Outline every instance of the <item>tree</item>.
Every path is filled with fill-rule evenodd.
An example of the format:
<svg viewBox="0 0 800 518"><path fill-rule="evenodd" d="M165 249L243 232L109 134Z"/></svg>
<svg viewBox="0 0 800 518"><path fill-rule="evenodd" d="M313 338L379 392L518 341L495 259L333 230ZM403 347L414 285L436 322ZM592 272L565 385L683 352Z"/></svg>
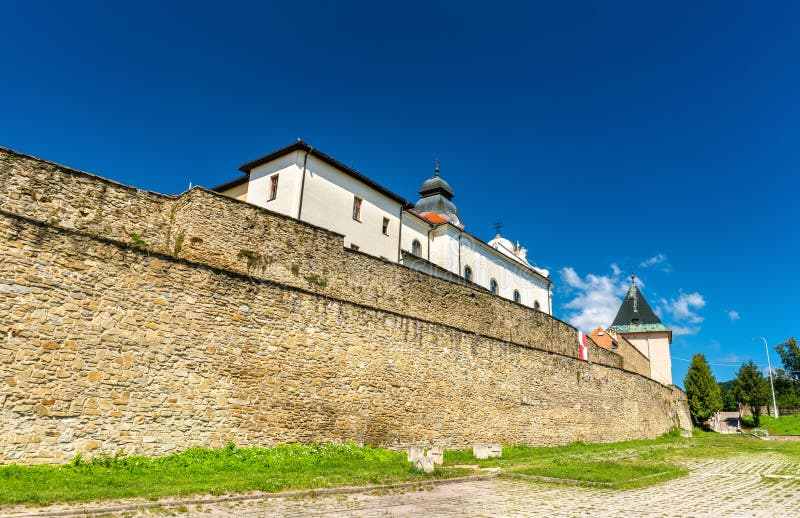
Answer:
<svg viewBox="0 0 800 518"><path fill-rule="evenodd" d="M722 407L723 402L719 385L716 381L703 354L694 354L689 369L684 380L684 385L688 399L689 408L693 420L696 425L700 425Z"/></svg>
<svg viewBox="0 0 800 518"><path fill-rule="evenodd" d="M778 369L774 372L776 397L780 407L789 408L797 408L800 404L800 348L795 338L791 337L783 343L777 345L775 348L781 359L784 369Z"/></svg>
<svg viewBox="0 0 800 518"><path fill-rule="evenodd" d="M723 405L722 407L724 411L739 411L738 402L734 396L733 393L734 380L731 380L723 382L719 382L719 384L722 396Z"/></svg>
<svg viewBox="0 0 800 518"><path fill-rule="evenodd" d="M785 342L777 345L775 349L780 356L785 370L790 379L796 381L800 381L800 348L795 338L791 337Z"/></svg>
<svg viewBox="0 0 800 518"><path fill-rule="evenodd" d="M761 407L765 405L769 402L769 389L767 381L757 366L751 360L747 363L743 364L737 373L737 377L734 381L734 395L741 403L749 406L753 417L754 425L759 427L760 423Z"/></svg>

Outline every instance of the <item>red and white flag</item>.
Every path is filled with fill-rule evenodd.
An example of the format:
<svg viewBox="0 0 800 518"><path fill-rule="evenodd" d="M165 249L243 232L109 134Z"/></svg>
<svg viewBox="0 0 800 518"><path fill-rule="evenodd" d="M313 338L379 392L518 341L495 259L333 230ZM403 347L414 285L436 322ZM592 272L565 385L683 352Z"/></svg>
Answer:
<svg viewBox="0 0 800 518"><path fill-rule="evenodd" d="M582 360L588 361L588 350L589 350L587 337L582 331L578 331L579 353L579 358Z"/></svg>

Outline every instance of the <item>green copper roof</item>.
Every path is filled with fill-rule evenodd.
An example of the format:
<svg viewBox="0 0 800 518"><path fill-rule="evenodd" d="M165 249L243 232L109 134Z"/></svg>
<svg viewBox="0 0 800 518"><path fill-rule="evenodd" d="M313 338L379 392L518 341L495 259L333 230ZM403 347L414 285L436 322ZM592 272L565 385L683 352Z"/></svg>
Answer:
<svg viewBox="0 0 800 518"><path fill-rule="evenodd" d="M641 333L663 331L671 331L666 326L659 322L655 324L640 324L618 325L612 325L611 329L616 332L621 333Z"/></svg>

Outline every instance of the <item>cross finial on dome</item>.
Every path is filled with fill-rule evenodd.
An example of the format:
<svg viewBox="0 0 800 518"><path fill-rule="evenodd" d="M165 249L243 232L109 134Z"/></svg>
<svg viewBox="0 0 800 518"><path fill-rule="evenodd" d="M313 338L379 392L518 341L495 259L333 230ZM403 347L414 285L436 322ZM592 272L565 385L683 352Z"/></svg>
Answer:
<svg viewBox="0 0 800 518"><path fill-rule="evenodd" d="M435 167L434 171L435 173L435 177L438 177L439 175L439 158L435 159Z"/></svg>
<svg viewBox="0 0 800 518"><path fill-rule="evenodd" d="M503 224L501 220L497 220L494 224L494 226L497 236L499 236L503 226Z"/></svg>
<svg viewBox="0 0 800 518"><path fill-rule="evenodd" d="M635 275L633 274L632 273L630 277L631 281L631 284L634 285L635 285Z"/></svg>

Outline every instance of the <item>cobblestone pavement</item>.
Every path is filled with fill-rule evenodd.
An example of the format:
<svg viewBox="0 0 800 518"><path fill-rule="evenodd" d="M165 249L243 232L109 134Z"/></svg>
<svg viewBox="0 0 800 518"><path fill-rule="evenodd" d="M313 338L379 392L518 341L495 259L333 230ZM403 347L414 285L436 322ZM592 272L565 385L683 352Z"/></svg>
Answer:
<svg viewBox="0 0 800 518"><path fill-rule="evenodd" d="M357 494L297 499L256 500L191 510L188 514L194 516L360 516L433 516L628 517L800 517L800 480L788 478L771 478L763 475L800 475L800 464L780 455L769 454L729 459L713 459L692 464L690 476L653 486L630 490L619 490L564 486L525 481L500 479L439 486L432 489L380 495Z"/></svg>
<svg viewBox="0 0 800 518"><path fill-rule="evenodd" d="M619 490L556 485L526 480L499 479L456 483L426 488L368 494L332 495L313 497L260 499L186 506L157 507L122 514L135 517L175 515L199 517L324 516L363 517L386 516L455 516L598 517L800 517L800 463L778 454L762 454L734 458L707 460L691 463L689 476L644 488L628 490ZM45 514L58 510L51 507L38 512Z"/></svg>

